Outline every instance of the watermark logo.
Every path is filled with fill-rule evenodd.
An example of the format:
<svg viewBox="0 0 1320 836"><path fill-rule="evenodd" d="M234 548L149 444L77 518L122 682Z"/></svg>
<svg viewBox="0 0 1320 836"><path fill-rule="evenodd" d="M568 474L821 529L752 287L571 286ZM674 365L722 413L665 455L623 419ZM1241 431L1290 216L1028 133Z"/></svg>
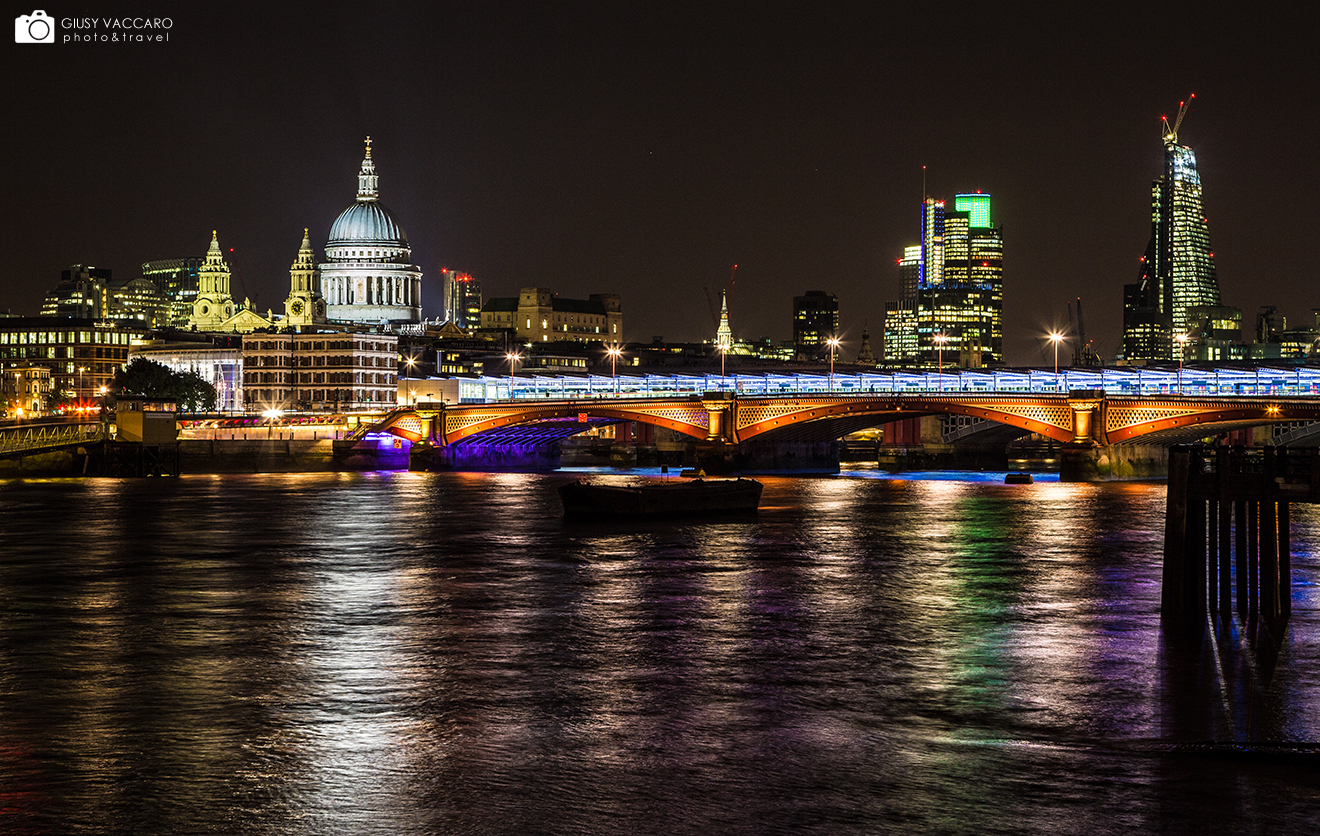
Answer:
<svg viewBox="0 0 1320 836"><path fill-rule="evenodd" d="M174 22L171 18L130 17L109 17L103 18L75 17L53 18L43 10L35 10L29 15L20 15L15 20L15 43L111 44L146 43L165 43L170 41Z"/></svg>
<svg viewBox="0 0 1320 836"><path fill-rule="evenodd" d="M55 43L55 21L48 16L44 10L35 10L29 15L21 15L15 18L15 43Z"/></svg>

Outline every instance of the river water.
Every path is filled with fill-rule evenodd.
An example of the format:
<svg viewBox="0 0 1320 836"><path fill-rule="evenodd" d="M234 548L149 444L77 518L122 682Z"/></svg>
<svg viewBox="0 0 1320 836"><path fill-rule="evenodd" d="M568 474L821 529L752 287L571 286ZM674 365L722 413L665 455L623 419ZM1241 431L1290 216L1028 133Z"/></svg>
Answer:
<svg viewBox="0 0 1320 836"><path fill-rule="evenodd" d="M972 475L900 479L861 471L830 478L766 478L762 510L755 520L594 525L562 523L555 487L571 475L420 473L195 476L156 480L26 480L0 484L0 833L273 834L1255 833L1311 833L1320 819L1320 513L1295 511L1293 618L1277 660L1248 651L1232 634L1190 645L1165 640L1158 612L1164 485L1001 484Z"/></svg>

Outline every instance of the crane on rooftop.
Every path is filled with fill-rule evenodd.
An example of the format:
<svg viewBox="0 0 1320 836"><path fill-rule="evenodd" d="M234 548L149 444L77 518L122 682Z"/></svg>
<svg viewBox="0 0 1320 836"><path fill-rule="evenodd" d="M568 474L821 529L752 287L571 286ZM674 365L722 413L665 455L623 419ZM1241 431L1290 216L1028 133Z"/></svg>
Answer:
<svg viewBox="0 0 1320 836"><path fill-rule="evenodd" d="M1163 138L1166 144L1177 144L1178 130L1196 94L1192 93L1187 100L1179 103L1179 111L1172 126L1170 126L1166 116L1161 117L1163 128Z"/></svg>

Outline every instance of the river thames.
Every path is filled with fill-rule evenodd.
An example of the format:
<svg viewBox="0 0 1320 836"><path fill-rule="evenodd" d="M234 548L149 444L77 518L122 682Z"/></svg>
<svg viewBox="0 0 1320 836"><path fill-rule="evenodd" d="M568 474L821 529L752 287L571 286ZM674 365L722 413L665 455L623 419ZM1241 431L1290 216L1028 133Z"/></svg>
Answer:
<svg viewBox="0 0 1320 836"><path fill-rule="evenodd" d="M373 473L0 481L0 833L275 834L1255 833L1310 832L1320 818L1320 514L1307 505L1295 509L1293 617L1277 660L1250 653L1231 635L1187 646L1164 639L1158 613L1164 484L1004 484L971 473L900 479L864 470L833 477L766 477L761 511L755 519L599 525L563 523L555 487L575 474Z"/></svg>

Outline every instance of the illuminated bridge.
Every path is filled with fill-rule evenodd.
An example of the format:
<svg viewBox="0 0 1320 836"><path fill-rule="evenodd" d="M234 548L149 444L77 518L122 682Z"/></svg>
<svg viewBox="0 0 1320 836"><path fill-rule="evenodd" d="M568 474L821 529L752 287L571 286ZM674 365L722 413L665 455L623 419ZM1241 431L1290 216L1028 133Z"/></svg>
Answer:
<svg viewBox="0 0 1320 836"><path fill-rule="evenodd" d="M1069 371L1058 374L1036 371L809 375L651 376L534 376L473 378L460 383L460 402L436 406L423 400L362 428L348 440L359 449L418 445L445 466L463 466L496 449L506 463L513 452L543 450L568 437L605 424L635 422L671 430L728 459L736 451L750 462L778 461L773 450L833 443L851 433L897 421L930 416L957 416L963 436L1001 444L1032 433L1064 444L1078 460L1102 461L1129 446L1160 447L1268 424L1298 429L1320 420L1320 370L1289 368L1202 371L1167 369Z"/></svg>

